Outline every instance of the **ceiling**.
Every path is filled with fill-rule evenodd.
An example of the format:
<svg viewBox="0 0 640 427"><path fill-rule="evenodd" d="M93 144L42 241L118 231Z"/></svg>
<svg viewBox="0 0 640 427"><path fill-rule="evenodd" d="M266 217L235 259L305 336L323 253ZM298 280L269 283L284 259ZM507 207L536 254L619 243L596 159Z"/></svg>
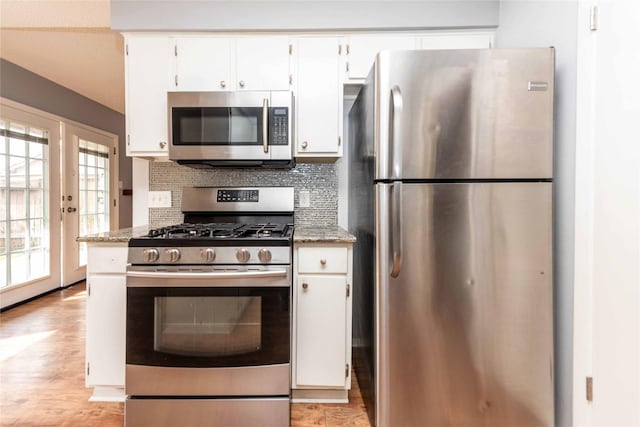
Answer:
<svg viewBox="0 0 640 427"><path fill-rule="evenodd" d="M123 39L121 35L110 30L110 0L0 0L0 57L42 76L121 113L124 113L124 56Z"/></svg>

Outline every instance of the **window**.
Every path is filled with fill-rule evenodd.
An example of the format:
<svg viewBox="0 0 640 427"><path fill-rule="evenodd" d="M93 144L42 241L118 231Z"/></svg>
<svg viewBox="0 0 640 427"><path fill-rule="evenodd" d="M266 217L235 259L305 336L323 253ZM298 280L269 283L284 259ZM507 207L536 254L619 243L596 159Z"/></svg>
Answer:
<svg viewBox="0 0 640 427"><path fill-rule="evenodd" d="M79 181L79 236L108 231L110 226L109 209L109 147L99 144L84 140L80 138L79 143L78 163ZM80 265L86 265L87 252L86 243L80 243Z"/></svg>
<svg viewBox="0 0 640 427"><path fill-rule="evenodd" d="M50 274L49 207L49 151L47 131L24 124L6 120L0 120L0 288L44 277Z"/></svg>

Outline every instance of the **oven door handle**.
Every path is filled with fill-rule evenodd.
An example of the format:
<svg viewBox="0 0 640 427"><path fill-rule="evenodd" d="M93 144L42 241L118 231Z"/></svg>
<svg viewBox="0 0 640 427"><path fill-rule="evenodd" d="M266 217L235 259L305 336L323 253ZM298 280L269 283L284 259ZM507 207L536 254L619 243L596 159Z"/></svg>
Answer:
<svg viewBox="0 0 640 427"><path fill-rule="evenodd" d="M156 279L184 279L188 280L223 279L246 279L269 278L286 277L289 271L284 269L282 270L252 271L234 272L227 271L213 272L178 272L156 271L127 271L127 277L133 278Z"/></svg>

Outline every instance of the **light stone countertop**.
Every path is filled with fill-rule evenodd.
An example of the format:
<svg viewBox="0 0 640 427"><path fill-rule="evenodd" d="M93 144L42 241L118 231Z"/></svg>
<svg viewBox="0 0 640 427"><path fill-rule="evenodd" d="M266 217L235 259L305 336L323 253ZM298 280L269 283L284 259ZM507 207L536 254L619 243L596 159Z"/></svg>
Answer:
<svg viewBox="0 0 640 427"><path fill-rule="evenodd" d="M98 242L109 243L128 242L131 238L146 235L149 231L151 227L147 226L141 226L129 228L125 228L114 231L87 235L78 237L76 240L79 242Z"/></svg>
<svg viewBox="0 0 640 427"><path fill-rule="evenodd" d="M333 225L334 226L296 226L294 232L293 241L299 243L303 242L308 243L316 242L319 243L353 243L356 241L356 237L349 233L341 227Z"/></svg>
<svg viewBox="0 0 640 427"><path fill-rule="evenodd" d="M305 242L309 243L313 242L324 243L352 243L356 241L356 238L341 227L333 225L323 226L320 225L316 226L296 226L294 232L293 242ZM131 238L145 235L150 231L150 226L139 226L137 227L120 229L115 231L98 233L89 235L81 236L76 239L79 242L107 243L128 242Z"/></svg>

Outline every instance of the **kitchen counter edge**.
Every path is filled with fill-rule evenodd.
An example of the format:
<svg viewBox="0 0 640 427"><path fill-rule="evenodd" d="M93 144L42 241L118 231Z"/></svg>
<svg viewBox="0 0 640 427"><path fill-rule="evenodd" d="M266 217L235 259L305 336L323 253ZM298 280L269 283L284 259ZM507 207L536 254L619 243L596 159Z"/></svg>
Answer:
<svg viewBox="0 0 640 427"><path fill-rule="evenodd" d="M326 226L319 226L297 226L295 227L293 239L294 243L309 243L313 242L324 243L353 243L356 241L356 237L339 226L332 225Z"/></svg>
<svg viewBox="0 0 640 427"><path fill-rule="evenodd" d="M296 226L293 238L294 243L304 242L333 243L352 243L356 241L356 237L349 233L341 227L328 225L330 226ZM139 226L137 227L125 228L113 231L93 234L78 237L76 241L80 242L107 243L128 242L131 238L146 235L150 231L150 226Z"/></svg>
<svg viewBox="0 0 640 427"><path fill-rule="evenodd" d="M94 243L98 242L109 243L127 242L134 237L139 237L148 234L150 227L146 225L144 226L140 226L120 229L113 231L99 233L81 236L76 239L79 242L83 242Z"/></svg>

